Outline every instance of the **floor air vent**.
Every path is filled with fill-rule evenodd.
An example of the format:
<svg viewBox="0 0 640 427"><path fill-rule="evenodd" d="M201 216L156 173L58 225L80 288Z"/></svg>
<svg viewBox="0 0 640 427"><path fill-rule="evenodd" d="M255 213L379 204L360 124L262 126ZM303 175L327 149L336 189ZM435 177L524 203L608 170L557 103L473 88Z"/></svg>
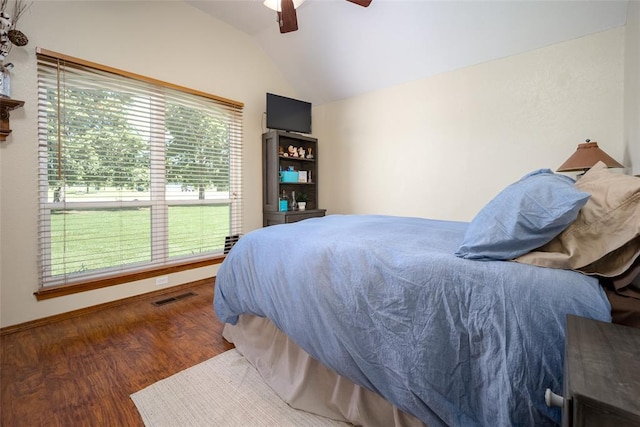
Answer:
<svg viewBox="0 0 640 427"><path fill-rule="evenodd" d="M193 292L190 292L182 294L172 297L153 302L152 304L156 306L161 306L175 302L192 296L196 296L197 294Z"/></svg>
<svg viewBox="0 0 640 427"><path fill-rule="evenodd" d="M240 238L242 236L238 234L234 235L228 236L225 237L224 254L228 254L231 249Z"/></svg>

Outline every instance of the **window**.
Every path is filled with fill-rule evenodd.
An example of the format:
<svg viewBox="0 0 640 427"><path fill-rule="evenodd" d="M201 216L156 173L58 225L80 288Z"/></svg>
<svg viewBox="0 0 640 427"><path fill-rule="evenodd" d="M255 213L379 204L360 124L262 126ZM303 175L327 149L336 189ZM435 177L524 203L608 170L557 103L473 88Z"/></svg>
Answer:
<svg viewBox="0 0 640 427"><path fill-rule="evenodd" d="M224 254L225 238L241 234L241 176L242 104L236 102L48 51L38 48L39 130L39 157L40 207L39 226L41 287L71 284L177 264L187 264Z"/></svg>

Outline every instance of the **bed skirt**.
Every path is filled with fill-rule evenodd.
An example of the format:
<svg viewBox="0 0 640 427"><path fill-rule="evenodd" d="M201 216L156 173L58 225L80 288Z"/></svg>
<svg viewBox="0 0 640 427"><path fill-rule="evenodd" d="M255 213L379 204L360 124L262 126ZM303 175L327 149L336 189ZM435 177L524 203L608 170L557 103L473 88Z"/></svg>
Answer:
<svg viewBox="0 0 640 427"><path fill-rule="evenodd" d="M234 344L236 348L259 372L269 386L286 402L292 407L355 425L369 426L422 427L426 425L413 416L401 411L377 394L359 386L334 372L310 356L282 332L268 319L245 314L241 315L236 325L224 324L223 337Z"/></svg>

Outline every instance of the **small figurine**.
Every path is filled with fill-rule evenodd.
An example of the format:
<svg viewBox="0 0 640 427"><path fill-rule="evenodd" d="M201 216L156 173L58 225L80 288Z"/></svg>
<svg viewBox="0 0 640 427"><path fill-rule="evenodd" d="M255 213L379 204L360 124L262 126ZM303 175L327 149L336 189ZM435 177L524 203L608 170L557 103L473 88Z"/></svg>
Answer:
<svg viewBox="0 0 640 427"><path fill-rule="evenodd" d="M295 148L291 145L289 145L288 150L288 156L291 157L298 157L298 154Z"/></svg>
<svg viewBox="0 0 640 427"><path fill-rule="evenodd" d="M307 153L306 158L308 159L312 159L314 157L312 153L312 149L310 146L307 150Z"/></svg>
<svg viewBox="0 0 640 427"><path fill-rule="evenodd" d="M279 146L279 150L278 152L279 156L286 156L284 157L288 156L284 153L284 150L282 146Z"/></svg>
<svg viewBox="0 0 640 427"><path fill-rule="evenodd" d="M303 147L299 147L298 149L298 153L299 157L304 159L305 157L305 149Z"/></svg>

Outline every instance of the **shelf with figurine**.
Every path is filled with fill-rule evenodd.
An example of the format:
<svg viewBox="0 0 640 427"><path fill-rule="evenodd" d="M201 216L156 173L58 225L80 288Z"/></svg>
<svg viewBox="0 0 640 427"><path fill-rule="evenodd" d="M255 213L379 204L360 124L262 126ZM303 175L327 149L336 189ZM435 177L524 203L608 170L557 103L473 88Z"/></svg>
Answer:
<svg viewBox="0 0 640 427"><path fill-rule="evenodd" d="M284 146L279 146L278 150L278 154L280 158L286 159L306 161L316 161L313 153L313 148L309 147L305 148L301 146L299 147L294 147L293 145L289 145L285 152Z"/></svg>

